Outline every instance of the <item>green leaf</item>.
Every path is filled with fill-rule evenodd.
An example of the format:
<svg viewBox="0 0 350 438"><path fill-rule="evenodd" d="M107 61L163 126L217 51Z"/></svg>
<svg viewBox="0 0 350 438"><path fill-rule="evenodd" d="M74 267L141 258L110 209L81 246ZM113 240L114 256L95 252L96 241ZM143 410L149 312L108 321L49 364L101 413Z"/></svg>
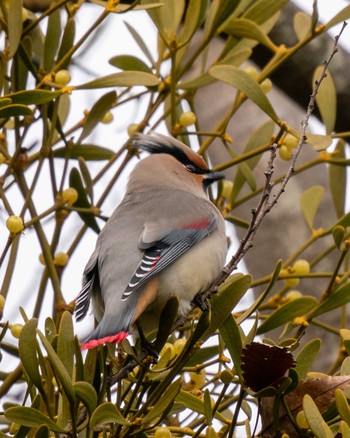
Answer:
<svg viewBox="0 0 350 438"><path fill-rule="evenodd" d="M83 402L83 403L86 407L90 416L91 416L97 405L98 398L96 392L94 388L90 383L84 381L74 382L73 387L76 398Z"/></svg>
<svg viewBox="0 0 350 438"><path fill-rule="evenodd" d="M252 135L249 139L244 149L244 153L248 153L265 145L270 143L274 130L275 125L273 121L268 121L260 126ZM239 167L238 171L237 171L232 190L230 203L233 204L242 188L247 180L241 168ZM251 170L255 168L259 161L262 155L259 154L245 161Z"/></svg>
<svg viewBox="0 0 350 438"><path fill-rule="evenodd" d="M328 171L329 181L333 203L338 217L339 218L343 216L345 211L346 194L347 180L347 168L344 166L338 166L330 163L328 167ZM339 140L334 150L333 155L337 158L346 159L345 146L344 140Z"/></svg>
<svg viewBox="0 0 350 438"><path fill-rule="evenodd" d="M176 402L183 404L189 409L200 414L205 415L205 413L204 404L202 400L188 392L181 390L177 396L176 398ZM227 422L224 416L218 412L216 411L214 418L215 418L223 422Z"/></svg>
<svg viewBox="0 0 350 438"><path fill-rule="evenodd" d="M293 20L293 27L299 41L301 41L310 33L311 29L311 25L312 21L310 15L307 14L303 11L299 11L294 15Z"/></svg>
<svg viewBox="0 0 350 438"><path fill-rule="evenodd" d="M33 318L26 323L23 327L20 334L19 341L19 354L21 361L22 365L30 379L36 387L42 393L44 392L39 367L39 362L37 357L37 353L38 343L36 337L37 319Z"/></svg>
<svg viewBox="0 0 350 438"><path fill-rule="evenodd" d="M349 226L350 226L350 213L348 213L343 216L343 217L339 219L335 225L339 225L345 227L345 228Z"/></svg>
<svg viewBox="0 0 350 438"><path fill-rule="evenodd" d="M343 361L341 365L340 374L342 376L349 376L350 374L350 357L346 357Z"/></svg>
<svg viewBox="0 0 350 438"><path fill-rule="evenodd" d="M311 231L313 230L313 225L316 214L324 194L324 187L320 186L313 186L307 190L301 195L300 200L300 205L306 221Z"/></svg>
<svg viewBox="0 0 350 438"><path fill-rule="evenodd" d="M340 436L343 438L350 438L350 428L348 424L343 421L340 421L340 425L339 430Z"/></svg>
<svg viewBox="0 0 350 438"><path fill-rule="evenodd" d="M252 5L243 15L244 18L254 21L258 24L262 24L272 17L286 5L290 0L258 0L252 3Z"/></svg>
<svg viewBox="0 0 350 438"><path fill-rule="evenodd" d="M346 304L350 302L350 283L347 283L330 294L326 300L322 301L320 305L316 309L310 313L309 318L314 318L320 315L328 312L337 308L339 308Z"/></svg>
<svg viewBox="0 0 350 438"><path fill-rule="evenodd" d="M320 350L321 346L321 340L316 338L317 339L313 339L306 344L298 354L296 358L297 365L296 365L295 369L297 373L300 380L304 380L307 378L307 374L310 370Z"/></svg>
<svg viewBox="0 0 350 438"><path fill-rule="evenodd" d="M326 149L331 145L333 140L331 136L327 135L311 134L308 133L306 143L312 145L316 152L317 151L321 151Z"/></svg>
<svg viewBox="0 0 350 438"><path fill-rule="evenodd" d="M173 404L176 397L180 390L182 383L182 378L178 378L177 380L171 383L164 393L158 400L152 408L145 416L142 420L142 424L146 424L153 421L157 418L162 416L165 411Z"/></svg>
<svg viewBox="0 0 350 438"><path fill-rule="evenodd" d="M0 101L0 109L4 107L9 106L12 102L10 98L4 97L6 98L1 98Z"/></svg>
<svg viewBox="0 0 350 438"><path fill-rule="evenodd" d="M321 117L326 129L326 134L331 134L334 129L336 119L337 101L336 90L334 82L330 71L328 70L326 75L322 81L316 96L316 102L321 115ZM313 76L312 83L318 81L325 66L320 66L315 69Z"/></svg>
<svg viewBox="0 0 350 438"><path fill-rule="evenodd" d="M43 62L45 72L50 72L54 66L54 60L59 46L61 35L61 13L60 9L57 9L49 14L48 23L45 39L44 46L44 57Z"/></svg>
<svg viewBox="0 0 350 438"><path fill-rule="evenodd" d="M72 381L73 373L73 365L75 349L75 343L73 327L72 317L70 312L65 311L62 316L59 327L57 342L57 352L58 356L62 362L66 369L69 377ZM58 416L58 423L63 426L67 424L67 423L71 417L71 407L68 398L64 395L59 399L60 403L60 413Z"/></svg>
<svg viewBox="0 0 350 438"><path fill-rule="evenodd" d="M18 47L20 43L23 25L22 16L22 0L2 0L3 5L7 24L8 43L9 49L7 56L8 59L10 59L14 56L17 51Z"/></svg>
<svg viewBox="0 0 350 438"><path fill-rule="evenodd" d="M179 83L178 87L181 89L193 89L191 88L197 89L211 84L215 82L215 79L207 73L204 73L193 79Z"/></svg>
<svg viewBox="0 0 350 438"><path fill-rule="evenodd" d="M332 27L340 23L349 19L350 17L350 5L344 8L333 17L329 22L325 24L325 28L324 31L326 31Z"/></svg>
<svg viewBox="0 0 350 438"><path fill-rule="evenodd" d="M171 0L162 0L163 5L159 8L151 9L147 11L152 20L157 28L163 40L169 45L176 33L181 21L185 7L185 0L179 0L175 1ZM142 2L146 4L151 2L152 0Z"/></svg>
<svg viewBox="0 0 350 438"><path fill-rule="evenodd" d="M265 290L264 290L252 305L242 314L237 318L237 324L239 325L250 316L257 310L268 295L269 293L272 289L278 278L278 277L283 265L282 260L278 260L278 261L272 274L271 279Z"/></svg>
<svg viewBox="0 0 350 438"><path fill-rule="evenodd" d="M333 438L333 434L328 426L323 419L321 414L318 409L312 397L308 394L305 394L303 401L303 409L308 423L312 432L319 438Z"/></svg>
<svg viewBox="0 0 350 438"><path fill-rule="evenodd" d="M208 389L205 389L204 394L204 408L206 421L208 425L211 425L212 423L212 409L210 393Z"/></svg>
<svg viewBox="0 0 350 438"><path fill-rule="evenodd" d="M219 330L225 344L225 346L229 352L235 368L237 375L241 377L242 374L241 369L241 356L243 344L242 334L235 318L230 314L221 325Z"/></svg>
<svg viewBox="0 0 350 438"><path fill-rule="evenodd" d="M0 108L0 118L7 118L19 116L29 116L33 114L32 110L28 107L24 105L14 104L15 105L4 106Z"/></svg>
<svg viewBox="0 0 350 438"><path fill-rule="evenodd" d="M194 353L186 363L186 367L190 367L195 366L199 364L202 364L207 361L211 359L215 356L219 354L219 350L217 345L212 345L214 346L206 347L202 347L194 352Z"/></svg>
<svg viewBox="0 0 350 438"><path fill-rule="evenodd" d="M237 18L227 22L222 30L230 35L251 39L256 41L265 46L272 51L276 51L276 46L261 28L253 21L248 19L242 18Z"/></svg>
<svg viewBox="0 0 350 438"><path fill-rule="evenodd" d="M72 48L74 43L75 33L75 29L76 27L74 18L72 16L68 18L63 34L61 43L57 57L57 62L59 62L69 53ZM59 68L63 69L67 68L70 62L71 56L69 56Z"/></svg>
<svg viewBox="0 0 350 438"><path fill-rule="evenodd" d="M219 65L213 67L209 70L209 74L218 79L233 86L242 92L270 117L273 120L278 123L279 119L274 110L270 102L258 83L247 73L239 68L234 66Z"/></svg>
<svg viewBox="0 0 350 438"><path fill-rule="evenodd" d="M61 91L37 90L29 90L27 91L21 91L4 96L5 99L11 99L12 104L25 105L31 105L29 104L39 105L50 102L56 98L61 95ZM1 97L0 102L4 99Z"/></svg>
<svg viewBox="0 0 350 438"><path fill-rule="evenodd" d="M47 425L41 425L36 431L34 435L34 438L50 438L50 431Z"/></svg>
<svg viewBox="0 0 350 438"><path fill-rule="evenodd" d="M204 29L204 38L206 39L218 32L219 32L219 28L233 13L240 2L237 0L214 0L211 5L208 12Z"/></svg>
<svg viewBox="0 0 350 438"><path fill-rule="evenodd" d="M137 57L130 55L120 55L112 57L109 61L109 64L122 70L136 71L147 72L145 73L150 73L152 72L150 67Z"/></svg>
<svg viewBox="0 0 350 438"><path fill-rule="evenodd" d="M65 366L55 351L50 343L42 333L38 329L38 333L42 343L47 353L49 362L55 374L57 382L61 385L64 392L72 408L75 404L75 396L71 379L71 377L67 371Z"/></svg>
<svg viewBox="0 0 350 438"><path fill-rule="evenodd" d="M342 245L345 235L345 228L341 226L337 225L339 226L335 226L332 230L332 233L333 239L337 248L340 250L341 250Z"/></svg>
<svg viewBox="0 0 350 438"><path fill-rule="evenodd" d="M79 168L85 184L86 190L86 192L92 203L93 201L93 184L92 180L87 164L85 160L82 156L78 157L79 167Z"/></svg>
<svg viewBox="0 0 350 438"><path fill-rule="evenodd" d="M114 404L110 402L105 402L98 406L96 410L93 413L90 420L90 428L93 429L97 426L112 423L123 425L129 425L129 423L122 415Z"/></svg>
<svg viewBox="0 0 350 438"><path fill-rule="evenodd" d="M136 71L124 71L120 72L101 77L92 81L86 83L75 87L77 89L90 89L110 87L121 87L144 86L149 87L153 86L157 86L159 83L159 79L155 75L148 73Z"/></svg>
<svg viewBox="0 0 350 438"><path fill-rule="evenodd" d="M186 9L186 13L183 26L182 27L181 32L178 38L178 45L180 46L189 42L197 29L200 25L202 16L206 9L206 0L190 0L187 4Z"/></svg>
<svg viewBox="0 0 350 438"><path fill-rule="evenodd" d="M81 157L88 161L93 161L108 160L115 154L112 150L99 146L91 144L80 144L76 145L72 148L67 149L66 147L58 148L53 151L53 156L56 158L65 158L69 155L69 158L78 159Z"/></svg>
<svg viewBox="0 0 350 438"><path fill-rule="evenodd" d="M346 396L342 390L338 388L339 389L336 389L334 393L335 399L335 404L337 408L338 412L342 419L343 420L348 424L350 424L350 409L348 401L346 397Z"/></svg>
<svg viewBox="0 0 350 438"><path fill-rule="evenodd" d="M57 353L62 362L71 378L73 374L73 361L75 349L74 333L72 317L70 312L65 311L61 318L58 335L57 349Z"/></svg>
<svg viewBox="0 0 350 438"><path fill-rule="evenodd" d="M147 46L144 41L144 40L140 35L129 23L125 22L124 23L125 25L137 44L141 50L145 55L152 65L154 65L154 61L152 56Z"/></svg>
<svg viewBox="0 0 350 438"><path fill-rule="evenodd" d="M214 295L211 301L211 318L210 325L204 336L204 338L208 337L219 328L226 318L230 315L234 308L245 294L250 287L252 279L250 275L234 274L227 279L224 284L220 286L218 294Z"/></svg>
<svg viewBox="0 0 350 438"><path fill-rule="evenodd" d="M171 332L173 324L176 319L178 315L179 301L177 297L174 296L168 299L161 313L159 321L159 325L156 339L154 342L154 347L156 351L160 352L167 340Z"/></svg>
<svg viewBox="0 0 350 438"><path fill-rule="evenodd" d="M112 106L116 103L117 99L117 95L115 91L111 91L104 95L93 105L86 118L84 122L82 133L76 143L81 143L93 130L96 126L103 118L107 111L111 109Z"/></svg>
<svg viewBox="0 0 350 438"><path fill-rule="evenodd" d="M17 58L17 62L12 63L11 70L12 77L16 77L16 81L17 83L16 87L17 91L26 89L28 77L29 69L27 65L27 59L33 59L32 40L29 36L25 36L22 40L20 47L19 45L19 50Z"/></svg>
<svg viewBox="0 0 350 438"><path fill-rule="evenodd" d="M306 314L317 305L317 301L314 297L308 296L303 296L305 297L298 298L283 305L275 310L259 327L256 334L262 334L272 330L294 320L296 317L300 317Z"/></svg>
<svg viewBox="0 0 350 438"><path fill-rule="evenodd" d="M76 189L78 193L78 199L73 206L77 207L86 208L91 208L91 205L88 199L85 188L84 188L81 177L79 172L76 168L72 168L69 179L70 186ZM84 222L88 227L92 229L98 234L100 230L95 217L92 213L84 213L78 212L79 215Z"/></svg>
<svg viewBox="0 0 350 438"><path fill-rule="evenodd" d="M350 355L350 330L346 329L340 329L340 335L342 339L344 346L348 355Z"/></svg>
<svg viewBox="0 0 350 438"><path fill-rule="evenodd" d="M48 317L45 321L45 335L47 339L48 339L51 343L53 339L57 334L56 325L52 318Z"/></svg>
<svg viewBox="0 0 350 438"><path fill-rule="evenodd" d="M43 425L47 425L50 430L54 432L60 433L64 433L67 431L48 417L36 409L29 407L25 407L21 406L19 407L11 407L5 411L5 417L10 421L23 426L32 427L39 427Z"/></svg>

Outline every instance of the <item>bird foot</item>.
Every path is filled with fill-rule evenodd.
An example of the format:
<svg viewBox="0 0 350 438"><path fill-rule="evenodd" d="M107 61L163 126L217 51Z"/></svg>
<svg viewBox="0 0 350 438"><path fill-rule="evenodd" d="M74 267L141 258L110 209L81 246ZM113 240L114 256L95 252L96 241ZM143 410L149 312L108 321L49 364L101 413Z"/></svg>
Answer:
<svg viewBox="0 0 350 438"><path fill-rule="evenodd" d="M211 307L209 300L205 298L203 298L201 294L197 294L192 301L192 302L195 306L199 307L202 312L209 310Z"/></svg>

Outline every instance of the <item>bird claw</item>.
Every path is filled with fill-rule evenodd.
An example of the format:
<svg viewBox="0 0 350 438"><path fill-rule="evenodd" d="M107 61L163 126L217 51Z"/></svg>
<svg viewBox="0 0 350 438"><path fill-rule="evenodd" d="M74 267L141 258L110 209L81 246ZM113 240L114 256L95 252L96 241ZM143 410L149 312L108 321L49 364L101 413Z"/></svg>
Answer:
<svg viewBox="0 0 350 438"><path fill-rule="evenodd" d="M157 350L155 348L153 343L143 340L141 344L141 351L146 353L146 354L152 358L152 363L156 364L158 361L159 354Z"/></svg>
<svg viewBox="0 0 350 438"><path fill-rule="evenodd" d="M201 294L197 294L194 298L192 302L195 306L199 307L202 312L207 311L211 308L211 305L208 299L202 297Z"/></svg>

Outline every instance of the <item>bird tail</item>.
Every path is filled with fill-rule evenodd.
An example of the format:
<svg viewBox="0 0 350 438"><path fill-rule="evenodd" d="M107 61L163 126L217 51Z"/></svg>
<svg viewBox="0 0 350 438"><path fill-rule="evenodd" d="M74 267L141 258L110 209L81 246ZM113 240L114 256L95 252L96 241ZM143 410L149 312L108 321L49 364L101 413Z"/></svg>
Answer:
<svg viewBox="0 0 350 438"><path fill-rule="evenodd" d="M126 314L122 321L116 324L116 318L105 314L95 329L88 337L83 343L81 347L82 350L94 348L105 343L120 343L127 337L129 333L129 329L131 322L132 315Z"/></svg>

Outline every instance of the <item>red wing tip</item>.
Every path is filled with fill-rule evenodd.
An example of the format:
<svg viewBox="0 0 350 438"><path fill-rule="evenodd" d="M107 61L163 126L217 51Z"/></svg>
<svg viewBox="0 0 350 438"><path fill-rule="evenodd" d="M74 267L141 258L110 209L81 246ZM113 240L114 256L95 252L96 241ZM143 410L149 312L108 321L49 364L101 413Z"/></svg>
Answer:
<svg viewBox="0 0 350 438"><path fill-rule="evenodd" d="M114 335L105 337L98 339L93 339L83 344L82 343L81 349L83 350L95 348L105 343L119 343L123 341L128 335L128 332L122 331Z"/></svg>

